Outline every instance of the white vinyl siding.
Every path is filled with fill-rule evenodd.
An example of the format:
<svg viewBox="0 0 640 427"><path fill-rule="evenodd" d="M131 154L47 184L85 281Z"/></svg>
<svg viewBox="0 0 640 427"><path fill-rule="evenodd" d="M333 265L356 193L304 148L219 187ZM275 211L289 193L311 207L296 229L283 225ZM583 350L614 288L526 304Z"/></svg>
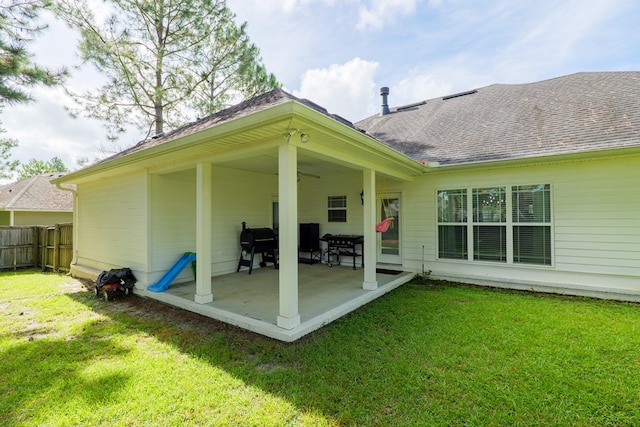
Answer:
<svg viewBox="0 0 640 427"><path fill-rule="evenodd" d="M363 186L362 172L352 173L323 175L320 179L302 176L298 184L298 223L320 223L320 236L327 233L336 234L362 234L363 226L363 209L360 196ZM328 196L341 195L346 196L347 211L347 222L328 222Z"/></svg>
<svg viewBox="0 0 640 427"><path fill-rule="evenodd" d="M261 174L214 166L212 172L212 274L216 275L235 271L240 254L239 237L243 221L251 228L272 227L272 198L277 192L277 176ZM185 251L195 251L196 241L196 181L195 168L185 171L163 175L153 176L152 195L153 204L151 233L153 237L151 270L153 279L158 279ZM193 273L185 269L176 281L193 280Z"/></svg>
<svg viewBox="0 0 640 427"><path fill-rule="evenodd" d="M0 225L3 226L10 226L11 224L11 212L5 211L0 211Z"/></svg>
<svg viewBox="0 0 640 427"><path fill-rule="evenodd" d="M150 229L151 241L150 250L151 254L150 259L151 264L149 270L151 282L155 281L177 261L184 252L194 252L196 244L196 228L195 215L196 203L195 170L190 170L163 175L151 175L151 196ZM184 269L176 281L193 280L193 273L191 269Z"/></svg>
<svg viewBox="0 0 640 427"><path fill-rule="evenodd" d="M629 155L531 165L480 167L464 170L434 168L425 176L403 184L404 215L403 266L414 271L432 270L434 276L480 283L485 280L513 283L538 283L577 286L596 286L603 289L611 288L640 290L640 186L636 185L640 180L640 157ZM549 253L542 256L553 260L552 266L528 263L524 257L516 252L515 235L508 238L514 249L513 255L514 263L467 261L440 257L438 251L439 229L437 199L438 190L447 189L467 189L491 187L511 183L513 187L532 185L536 183L550 184L551 222L511 222L512 230L522 227L545 227L546 231L530 231L542 238L553 236ZM513 215L506 215L510 222Z"/></svg>
<svg viewBox="0 0 640 427"><path fill-rule="evenodd" d="M48 212L24 211L16 211L14 214L14 225L18 226L21 225L51 225L65 223L73 223L73 212L56 212L52 211Z"/></svg>
<svg viewBox="0 0 640 427"><path fill-rule="evenodd" d="M272 208L273 198L278 194L278 177L274 175L248 172L222 167L213 166L212 173L212 215L213 219L212 228L212 271L214 275L231 272L236 270L241 250L239 241L243 220L249 228L273 227Z"/></svg>
<svg viewBox="0 0 640 427"><path fill-rule="evenodd" d="M78 185L78 233L78 264L102 270L118 267L127 267L146 270L147 253L146 176L144 172L128 174Z"/></svg>
<svg viewBox="0 0 640 427"><path fill-rule="evenodd" d="M588 167L576 167L560 188L555 187L555 261L569 269L586 273L602 273L640 276L640 188L638 184L640 180L640 158L634 161L613 160L606 162L589 162ZM562 191L563 197L559 195L558 191Z"/></svg>

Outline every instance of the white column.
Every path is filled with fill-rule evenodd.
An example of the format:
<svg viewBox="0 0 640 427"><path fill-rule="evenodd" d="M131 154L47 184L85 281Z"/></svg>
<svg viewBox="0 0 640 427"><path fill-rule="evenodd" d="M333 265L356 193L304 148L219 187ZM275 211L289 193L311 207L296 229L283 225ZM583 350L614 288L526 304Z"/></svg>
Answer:
<svg viewBox="0 0 640 427"><path fill-rule="evenodd" d="M377 237L375 229L376 221L376 176L374 170L366 169L363 172L364 210L364 275L363 289L372 290L377 289L378 286L376 274L377 254Z"/></svg>
<svg viewBox="0 0 640 427"><path fill-rule="evenodd" d="M79 232L79 199L77 191L70 191L73 195L73 232L72 239L73 253L71 263L72 265L76 265L78 262L78 256L79 250L78 246L79 238L78 240ZM146 269L148 270L148 257ZM149 202L147 197L147 206ZM148 232L144 235L148 236Z"/></svg>
<svg viewBox="0 0 640 427"><path fill-rule="evenodd" d="M212 205L212 168L211 163L197 163L196 185L197 189L196 198L197 198L196 209L196 292L194 300L196 303L205 304L213 301L211 278L211 259L212 247L211 243L212 237L211 221Z"/></svg>
<svg viewBox="0 0 640 427"><path fill-rule="evenodd" d="M300 316L298 312L298 265L297 238L298 228L297 209L298 205L297 198L297 149L294 145L284 144L278 150L278 156L279 218L279 314L277 318L277 325L285 329L292 329L300 324Z"/></svg>

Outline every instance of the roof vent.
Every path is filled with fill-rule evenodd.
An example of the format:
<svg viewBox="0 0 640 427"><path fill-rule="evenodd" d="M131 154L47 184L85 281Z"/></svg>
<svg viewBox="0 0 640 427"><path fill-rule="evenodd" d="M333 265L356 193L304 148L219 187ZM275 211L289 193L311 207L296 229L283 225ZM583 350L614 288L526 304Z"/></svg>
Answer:
<svg viewBox="0 0 640 427"><path fill-rule="evenodd" d="M462 92L446 96L442 98L442 100L446 100L450 99L464 96L477 93L477 90L472 90L470 91Z"/></svg>
<svg viewBox="0 0 640 427"><path fill-rule="evenodd" d="M411 110L416 108L422 105L426 105L426 101L421 101L419 102L418 102L402 106L396 108L397 113L398 112L407 110Z"/></svg>
<svg viewBox="0 0 640 427"><path fill-rule="evenodd" d="M390 111L387 98L389 94L389 88L387 87L381 87L380 90L380 94L382 97L382 103L380 115L382 116L390 113Z"/></svg>

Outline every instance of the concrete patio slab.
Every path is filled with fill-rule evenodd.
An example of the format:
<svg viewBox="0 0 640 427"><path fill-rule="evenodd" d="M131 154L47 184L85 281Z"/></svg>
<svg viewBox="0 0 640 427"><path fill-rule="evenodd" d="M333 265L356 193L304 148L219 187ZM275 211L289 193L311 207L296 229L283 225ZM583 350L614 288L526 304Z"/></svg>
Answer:
<svg viewBox="0 0 640 427"><path fill-rule="evenodd" d="M340 266L329 267L324 264L299 264L299 312L302 324L288 330L277 326L279 303L278 271L271 267L254 269L250 275L245 270L212 278L213 302L201 304L195 302L195 281L171 285L166 292L157 293L144 290L136 290L136 293L209 317L286 342L294 341L311 332L352 311L411 280L416 273L402 272L395 274L377 274L378 288L374 290L366 290L362 288L364 271L360 268L354 270L350 267Z"/></svg>

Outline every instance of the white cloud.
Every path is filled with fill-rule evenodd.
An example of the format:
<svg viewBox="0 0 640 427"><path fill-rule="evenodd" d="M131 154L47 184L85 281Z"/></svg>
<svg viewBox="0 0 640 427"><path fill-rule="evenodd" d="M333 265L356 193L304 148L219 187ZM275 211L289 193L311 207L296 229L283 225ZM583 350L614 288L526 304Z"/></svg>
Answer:
<svg viewBox="0 0 640 427"><path fill-rule="evenodd" d="M237 14L239 23L247 20L250 39L260 48L265 65L289 89L299 88L294 94L307 98L352 121L377 113L380 108L379 86L390 86L389 104L393 107L497 83L525 83L579 71L640 69L636 48L640 41L640 34L636 29L640 2L632 0L592 0L586 7L583 0L524 2L501 0L482 2L469 0L226 0L229 7ZM56 155L73 168L78 157L93 157L104 138L104 131L100 123L85 118L71 119L63 109L65 95L50 89L33 92L36 102L23 106L7 106L0 118L9 133L2 136L18 138L20 146L12 152L13 158L25 161L34 158L46 160ZM59 22L51 21L51 28L30 47L38 63L55 68L66 65L74 71L68 88L78 91L89 90L99 85L101 76L89 66L75 72L72 66L80 62L76 52L77 36ZM122 146L137 142L143 134L136 132L122 140ZM106 16L108 10L101 9L100 16Z"/></svg>
<svg viewBox="0 0 640 427"><path fill-rule="evenodd" d="M452 84L443 80L439 80L430 73L418 73L412 70L409 75L401 80L396 84L391 87L390 91L389 100L390 106L400 106L449 94L453 92Z"/></svg>
<svg viewBox="0 0 640 427"><path fill-rule="evenodd" d="M266 1L254 0L254 7L258 7L283 12L289 14L299 10L304 7L312 6L312 5L320 3L326 5L331 6L335 4L336 0L290 0ZM235 2L239 0L231 0L228 2L234 12L236 9Z"/></svg>
<svg viewBox="0 0 640 427"><path fill-rule="evenodd" d="M2 115L3 126L7 132L1 136L18 140L18 146L11 151L12 159L27 163L30 159L49 160L54 157L59 157L69 169L73 170L78 167L78 160L85 158L92 162L95 158L104 157L99 148L105 140L105 131L100 122L84 118L73 119L64 109L64 103L70 103L62 88L38 88L33 91L33 95L36 100L32 103L5 108ZM124 135L121 140L124 146L132 145L139 137L136 131Z"/></svg>
<svg viewBox="0 0 640 427"><path fill-rule="evenodd" d="M370 6L360 6L358 13L358 21L355 27L359 30L366 30L369 28L376 30L381 30L388 22L394 22L397 17L408 15L415 12L417 0L371 0Z"/></svg>
<svg viewBox="0 0 640 427"><path fill-rule="evenodd" d="M326 68L307 70L302 77L300 89L292 93L296 96L306 98L326 108L331 113L337 114L351 121L357 121L373 113L379 104L376 98L376 87L374 77L379 65L377 62L367 61L357 57L343 64L334 64Z"/></svg>
<svg viewBox="0 0 640 427"><path fill-rule="evenodd" d="M540 61L549 65L555 65L563 62L578 52L580 42L598 33L598 26L605 24L617 13L617 8L613 6L611 0L593 0L589 3L589 7L585 7L582 0L575 0L563 4L550 10L545 10L545 14L531 25L523 27L522 36L516 39L508 48L507 55L522 52L528 52L530 60Z"/></svg>

